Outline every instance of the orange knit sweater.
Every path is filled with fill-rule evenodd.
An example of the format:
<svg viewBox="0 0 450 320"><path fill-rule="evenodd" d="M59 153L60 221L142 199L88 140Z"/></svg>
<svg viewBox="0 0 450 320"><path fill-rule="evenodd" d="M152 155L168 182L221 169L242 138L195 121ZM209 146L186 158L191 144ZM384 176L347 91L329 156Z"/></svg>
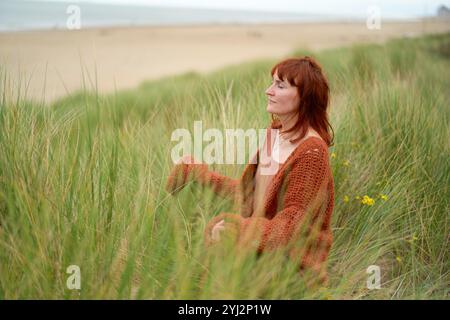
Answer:
<svg viewBox="0 0 450 320"><path fill-rule="evenodd" d="M286 248L290 258L299 263L299 271L312 270L313 278L323 284L327 281L326 261L332 242L332 234L330 224L331 217L334 205L334 183L329 161L328 146L323 140L317 137L310 137L302 141L279 168L267 187L263 215L254 216L253 206L254 178L259 160L259 149L256 154L257 159L256 163L248 163L239 179L233 179L209 170L207 164L177 164L172 170L168 178L166 188L170 193L175 194L189 181L193 180L203 186L208 186L218 195L230 197L234 200L234 209L240 214L230 213L222 213L210 220L205 228L205 242L208 246L211 241L210 237L212 227L223 218L226 222L225 232L233 224L236 228L239 245L257 249L258 255L264 251L280 248Z"/></svg>

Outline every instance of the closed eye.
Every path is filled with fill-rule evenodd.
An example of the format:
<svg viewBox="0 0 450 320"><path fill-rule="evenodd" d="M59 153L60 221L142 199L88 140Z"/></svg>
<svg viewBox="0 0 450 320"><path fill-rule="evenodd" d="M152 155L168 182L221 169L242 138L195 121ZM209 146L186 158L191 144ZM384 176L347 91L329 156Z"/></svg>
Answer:
<svg viewBox="0 0 450 320"><path fill-rule="evenodd" d="M286 87L285 86L282 81L278 80L275 80L275 82L278 88L282 89ZM272 80L272 84L274 83Z"/></svg>

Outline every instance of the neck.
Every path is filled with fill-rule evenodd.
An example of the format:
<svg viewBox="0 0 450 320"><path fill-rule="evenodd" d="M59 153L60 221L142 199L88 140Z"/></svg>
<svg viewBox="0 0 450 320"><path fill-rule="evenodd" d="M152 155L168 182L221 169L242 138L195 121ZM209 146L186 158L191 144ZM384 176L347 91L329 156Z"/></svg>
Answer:
<svg viewBox="0 0 450 320"><path fill-rule="evenodd" d="M282 126L281 130L281 134L282 134L286 131L294 126L298 119L298 113L290 113L292 114L278 115L278 117ZM289 132L287 135L286 133L284 138L289 139L287 138L292 139L298 133L293 132Z"/></svg>

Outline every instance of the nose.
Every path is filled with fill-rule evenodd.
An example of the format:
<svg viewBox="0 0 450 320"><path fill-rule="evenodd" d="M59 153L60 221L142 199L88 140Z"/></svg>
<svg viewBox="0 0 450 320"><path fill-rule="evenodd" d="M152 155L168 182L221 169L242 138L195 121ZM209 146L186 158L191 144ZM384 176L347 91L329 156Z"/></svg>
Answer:
<svg viewBox="0 0 450 320"><path fill-rule="evenodd" d="M266 94L267 95L272 96L274 95L273 86L274 85L272 85L268 87L265 92Z"/></svg>

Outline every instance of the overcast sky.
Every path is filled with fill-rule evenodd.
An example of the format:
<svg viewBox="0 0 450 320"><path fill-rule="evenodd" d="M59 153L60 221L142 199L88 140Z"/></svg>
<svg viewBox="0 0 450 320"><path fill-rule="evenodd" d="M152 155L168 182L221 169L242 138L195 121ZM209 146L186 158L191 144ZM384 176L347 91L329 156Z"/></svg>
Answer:
<svg viewBox="0 0 450 320"><path fill-rule="evenodd" d="M373 5L380 7L381 16L390 17L417 17L427 15L434 15L439 5L443 4L450 8L450 0L350 0L244 0L69 0L52 0L50 1L68 2L72 3L81 2L106 3L111 4L144 5L168 6L228 9L242 9L272 11L274 10L287 12L310 13L327 15L346 16L365 16L369 7Z"/></svg>

